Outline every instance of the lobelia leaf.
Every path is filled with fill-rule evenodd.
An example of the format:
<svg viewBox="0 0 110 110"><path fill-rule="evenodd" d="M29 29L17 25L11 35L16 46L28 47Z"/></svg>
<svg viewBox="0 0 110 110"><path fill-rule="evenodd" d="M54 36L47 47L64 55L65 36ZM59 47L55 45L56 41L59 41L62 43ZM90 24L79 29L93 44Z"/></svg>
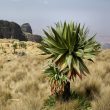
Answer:
<svg viewBox="0 0 110 110"><path fill-rule="evenodd" d="M67 55L66 57L66 61L69 69L71 72L72 68L72 62L73 56L72 55Z"/></svg>

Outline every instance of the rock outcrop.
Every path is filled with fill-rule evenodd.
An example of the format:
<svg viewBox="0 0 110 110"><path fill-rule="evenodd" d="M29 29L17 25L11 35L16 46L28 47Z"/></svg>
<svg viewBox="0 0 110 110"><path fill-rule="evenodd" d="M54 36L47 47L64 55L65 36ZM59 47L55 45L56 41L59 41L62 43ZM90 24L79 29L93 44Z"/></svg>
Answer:
<svg viewBox="0 0 110 110"><path fill-rule="evenodd" d="M0 38L6 38L17 39L22 41L26 41L26 38L22 31L20 27L17 23L13 22L6 21L2 20L0 20Z"/></svg>
<svg viewBox="0 0 110 110"><path fill-rule="evenodd" d="M11 22L2 20L0 20L0 37L1 39L5 38L10 39L17 39L21 41L27 41L27 40L35 42L41 42L42 38L40 35L34 35L32 34L32 30L30 24L28 23L23 24L21 27L16 23L15 22Z"/></svg>
<svg viewBox="0 0 110 110"><path fill-rule="evenodd" d="M23 23L25 24L21 25L21 29L24 34L26 37L28 41L36 42L40 43L42 39L43 38L39 35L36 35L32 34L32 29L29 23Z"/></svg>
<svg viewBox="0 0 110 110"><path fill-rule="evenodd" d="M28 41L36 42L40 43L42 41L42 37L39 35L34 35L30 33L24 32L25 35Z"/></svg>
<svg viewBox="0 0 110 110"><path fill-rule="evenodd" d="M30 24L28 23L24 23L26 24L21 25L21 30L24 32L31 33L32 35L32 30Z"/></svg>

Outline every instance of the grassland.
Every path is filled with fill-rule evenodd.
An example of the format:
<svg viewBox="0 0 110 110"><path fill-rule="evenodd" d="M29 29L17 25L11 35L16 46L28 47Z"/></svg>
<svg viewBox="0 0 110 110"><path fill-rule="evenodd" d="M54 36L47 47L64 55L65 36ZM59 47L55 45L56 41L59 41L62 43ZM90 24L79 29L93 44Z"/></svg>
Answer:
<svg viewBox="0 0 110 110"><path fill-rule="evenodd" d="M45 100L51 95L50 90L50 88L48 80L44 74L42 74L45 68L48 63L45 56L40 55L41 51L38 48L39 44L31 42L24 42L26 46L26 48L21 48L18 46L15 51L15 54L14 51L13 46L14 42L19 44L20 42L16 40L12 40L2 39L0 41L0 110L46 110L48 109L44 107ZM90 103L90 107L86 108L89 110L110 110L110 49L105 49L107 50L102 50L102 51L96 58L94 63L85 61L89 69L91 74L88 75L83 77L82 82L80 79L76 78L76 79L71 85L71 90L76 92L80 97L86 97L86 100ZM84 110L86 105L83 104L83 108L79 102L79 99L75 98L73 99L75 100L70 100L69 102L63 103L56 102L56 104L49 110Z"/></svg>

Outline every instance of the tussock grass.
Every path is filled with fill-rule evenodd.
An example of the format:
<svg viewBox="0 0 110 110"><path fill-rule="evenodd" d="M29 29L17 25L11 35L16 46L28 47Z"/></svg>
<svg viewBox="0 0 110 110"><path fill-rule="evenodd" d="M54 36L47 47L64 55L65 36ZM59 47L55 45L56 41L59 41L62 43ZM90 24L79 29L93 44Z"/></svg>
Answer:
<svg viewBox="0 0 110 110"><path fill-rule="evenodd" d="M100 78L88 76L88 77L83 80L79 83L77 82L78 83L76 87L74 89L79 95L83 96L88 97L88 99L92 100L96 98L98 96L100 96L100 93L102 85L102 79Z"/></svg>
<svg viewBox="0 0 110 110"><path fill-rule="evenodd" d="M44 61L45 57L37 54L41 53L41 52L37 47L39 44L31 42L26 42L26 44L27 48L25 49L18 48L17 47L16 52L20 52L23 51L27 54L23 56L18 56L18 54L13 54L13 49L11 45L15 42L18 42L19 44L19 41L11 40L0 40L0 43L7 52L5 54L0 48L0 110L39 110L42 108L43 100L47 98L50 94L49 86L45 76L42 73L42 71L45 64L46 66L46 61ZM9 44L8 46L5 44Z"/></svg>
<svg viewBox="0 0 110 110"><path fill-rule="evenodd" d="M44 110L43 108L45 100L51 95L50 91L50 87L47 79L45 75L42 74L44 69L48 62L49 61L45 60L46 56L45 57L39 54L42 52L37 48L40 44L35 43L31 42L25 42L26 44L26 49L21 48L17 48L15 52L24 52L26 53L22 56L21 56L17 54L13 54L13 50L12 45L15 42L19 43L19 41L15 40L0 39L0 46L2 45L3 50L0 48L0 110ZM110 49L105 49L107 50L103 50L97 57L96 56L95 63L87 62L86 63L89 68L91 74L84 76L83 77L82 82L80 79L76 78L76 79L71 85L71 90L74 91L81 96L86 97L87 101L92 104L90 109L95 110L110 110L110 58ZM71 100L69 102L63 103L56 102L55 106L49 110L83 110L84 106L86 106L86 105L79 103L79 99L75 98L77 99ZM80 101L82 100L84 99L80 99ZM4 52L5 49L6 52Z"/></svg>
<svg viewBox="0 0 110 110"><path fill-rule="evenodd" d="M107 86L103 88L101 96L99 99L92 102L92 106L93 110L110 110L110 86Z"/></svg>

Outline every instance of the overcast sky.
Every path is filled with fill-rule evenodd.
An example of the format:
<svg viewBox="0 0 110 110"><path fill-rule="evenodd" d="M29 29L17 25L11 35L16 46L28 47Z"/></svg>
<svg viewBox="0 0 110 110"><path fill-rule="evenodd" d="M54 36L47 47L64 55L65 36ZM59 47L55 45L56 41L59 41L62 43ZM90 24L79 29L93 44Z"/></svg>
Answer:
<svg viewBox="0 0 110 110"><path fill-rule="evenodd" d="M62 21L66 20L69 21L73 20L77 22L80 22L88 27L92 33L97 33L97 39L101 40L99 41L110 42L110 0L0 0L0 19L12 21L14 21L21 25L22 24L27 22L30 23L35 34L42 34L42 29L45 29L47 25L48 26L53 25L54 23L58 21Z"/></svg>

